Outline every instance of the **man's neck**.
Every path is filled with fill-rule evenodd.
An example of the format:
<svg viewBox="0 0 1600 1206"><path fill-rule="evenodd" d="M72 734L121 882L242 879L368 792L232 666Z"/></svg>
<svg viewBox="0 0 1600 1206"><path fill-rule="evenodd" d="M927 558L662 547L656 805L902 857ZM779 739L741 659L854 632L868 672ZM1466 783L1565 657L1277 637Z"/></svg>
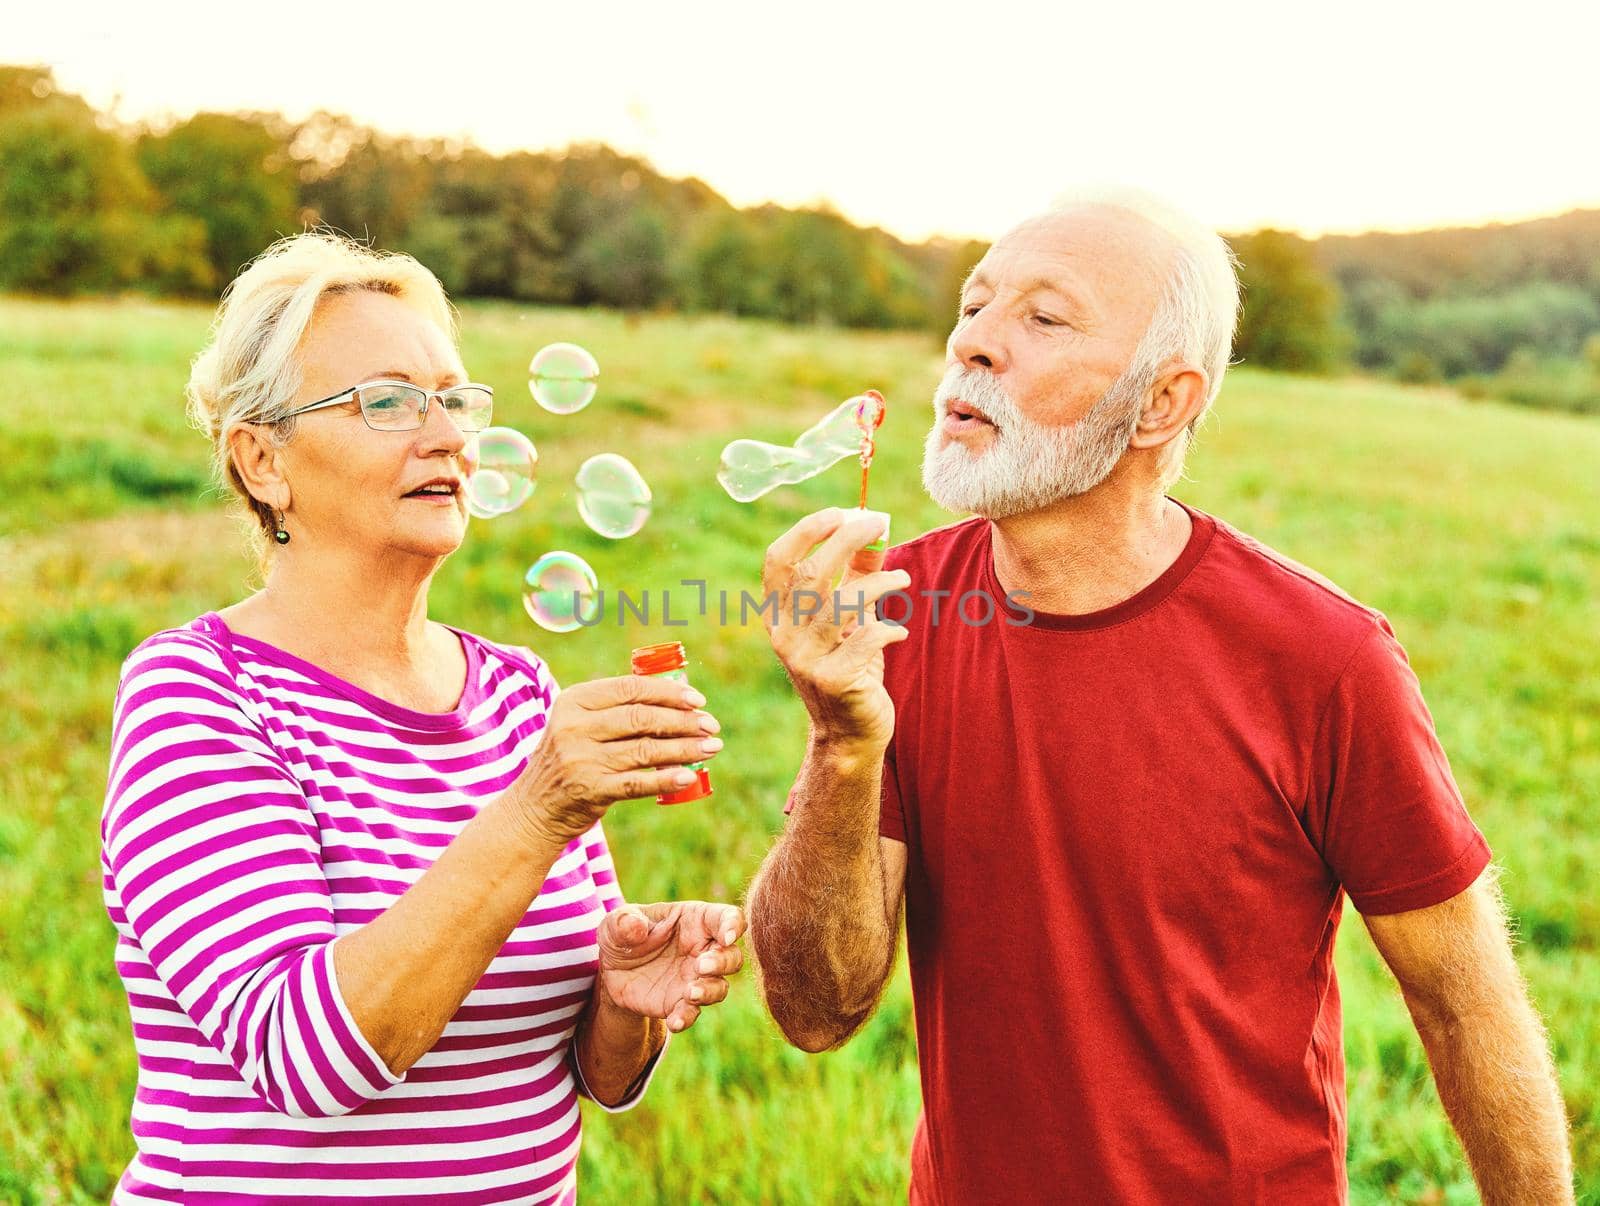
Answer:
<svg viewBox="0 0 1600 1206"><path fill-rule="evenodd" d="M1047 508L991 523L991 539L996 575L1006 593L1026 591L1025 604L1036 612L1077 615L1103 610L1130 598L1159 578L1180 556L1189 539L1191 520L1184 508L1145 484L1120 483L1110 478L1090 492L1065 499Z"/></svg>

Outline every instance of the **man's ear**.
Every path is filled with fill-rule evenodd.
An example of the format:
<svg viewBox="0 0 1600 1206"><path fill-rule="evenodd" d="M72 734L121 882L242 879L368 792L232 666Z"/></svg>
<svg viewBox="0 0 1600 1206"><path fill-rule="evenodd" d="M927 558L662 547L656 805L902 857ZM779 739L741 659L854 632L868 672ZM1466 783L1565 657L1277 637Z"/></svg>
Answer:
<svg viewBox="0 0 1600 1206"><path fill-rule="evenodd" d="M281 447L272 441L267 427L255 424L240 424L229 432L227 444L231 461L247 491L255 499L280 513L288 510L292 501L290 488L281 458Z"/></svg>
<svg viewBox="0 0 1600 1206"><path fill-rule="evenodd" d="M1175 365L1157 383L1142 412L1129 442L1131 448L1158 448L1179 435L1204 409L1209 384L1205 373L1191 366Z"/></svg>

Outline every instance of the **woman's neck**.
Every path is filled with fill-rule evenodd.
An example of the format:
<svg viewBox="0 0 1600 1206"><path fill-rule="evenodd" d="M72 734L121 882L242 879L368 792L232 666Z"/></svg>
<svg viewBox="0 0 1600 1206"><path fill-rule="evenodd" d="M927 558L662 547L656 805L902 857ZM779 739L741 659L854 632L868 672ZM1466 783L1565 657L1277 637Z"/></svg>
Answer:
<svg viewBox="0 0 1600 1206"><path fill-rule="evenodd" d="M427 672L440 650L440 634L428 621L428 589L440 559L391 557L373 565L346 557L334 560L290 547L275 551L262 591L221 614L234 630L285 649L339 674L354 668L380 669L385 675Z"/></svg>

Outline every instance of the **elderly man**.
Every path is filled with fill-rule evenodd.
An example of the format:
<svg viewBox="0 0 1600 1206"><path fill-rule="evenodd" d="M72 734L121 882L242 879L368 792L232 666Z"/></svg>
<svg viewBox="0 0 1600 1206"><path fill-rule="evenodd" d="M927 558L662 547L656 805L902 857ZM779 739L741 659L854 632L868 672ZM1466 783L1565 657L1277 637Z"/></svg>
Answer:
<svg viewBox="0 0 1600 1206"><path fill-rule="evenodd" d="M936 502L972 517L892 549L882 570L862 563L874 523L826 512L805 519L770 548L764 575L781 602L771 639L811 714L811 736L785 826L749 894L751 930L770 1011L793 1043L812 1052L840 1045L867 1019L892 968L902 902L906 913L924 1106L911 1153L913 1202L1335 1203L1346 1199L1344 1067L1333 941L1348 893L1398 980L1486 1202L1571 1201L1566 1121L1541 1025L1516 969L1484 839L1466 814L1408 661L1384 617L1251 537L1166 495L1227 365L1238 297L1230 254L1217 236L1150 202L1124 199L1073 205L1023 223L992 247L966 283L927 444L923 479ZM835 605L812 617L798 592L823 591L853 556L852 596L869 604L860 621Z"/></svg>

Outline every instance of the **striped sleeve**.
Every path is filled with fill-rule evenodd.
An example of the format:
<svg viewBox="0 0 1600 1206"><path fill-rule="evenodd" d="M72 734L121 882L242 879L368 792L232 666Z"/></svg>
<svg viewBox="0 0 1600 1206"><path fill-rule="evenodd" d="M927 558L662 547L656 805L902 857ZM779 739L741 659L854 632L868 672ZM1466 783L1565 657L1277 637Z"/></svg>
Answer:
<svg viewBox="0 0 1600 1206"><path fill-rule="evenodd" d="M624 903L614 864L601 822L597 822L583 837L583 848L590 875L606 913L610 913Z"/></svg>
<svg viewBox="0 0 1600 1206"><path fill-rule="evenodd" d="M625 903L602 825L598 822L583 836L582 843L591 878L598 897L606 912L610 913ZM595 1098L584 1078L574 1043L568 1052L577 1092L607 1114L629 1111L641 1101L653 1078L672 1035L668 1032L661 1048L655 1053L630 1086L620 1101L613 1105L604 1103Z"/></svg>
<svg viewBox="0 0 1600 1206"><path fill-rule="evenodd" d="M153 638L128 657L114 707L111 764L102 828L106 860L132 936L188 1017L258 1096L279 1112L300 1119L345 1114L399 1082L361 1034L339 990L331 952L335 934L330 891L321 864L318 826L299 784L248 712L229 656L198 632L172 632Z"/></svg>

